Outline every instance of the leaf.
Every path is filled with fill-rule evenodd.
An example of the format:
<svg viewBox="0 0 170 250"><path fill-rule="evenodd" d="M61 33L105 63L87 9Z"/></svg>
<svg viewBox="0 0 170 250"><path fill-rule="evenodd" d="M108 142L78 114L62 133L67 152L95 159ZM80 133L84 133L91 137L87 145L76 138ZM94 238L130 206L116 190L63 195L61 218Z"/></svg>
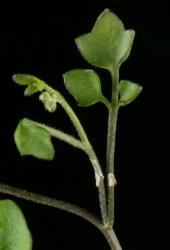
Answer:
<svg viewBox="0 0 170 250"><path fill-rule="evenodd" d="M41 92L44 88L45 86L45 82L32 75L26 74L16 74L12 76L13 81L18 84L20 85L24 85L28 86L25 91L24 94L25 96L29 96L37 92Z"/></svg>
<svg viewBox="0 0 170 250"><path fill-rule="evenodd" d="M112 12L108 9L105 9L98 18L91 33L86 34L79 37L75 39L78 48L85 60L86 60L91 64L97 67L108 69L109 71L116 67L120 66L120 64L126 60L130 53L130 52L134 38L135 32L132 30L125 30L123 24L119 18Z"/></svg>
<svg viewBox="0 0 170 250"><path fill-rule="evenodd" d="M135 100L142 90L142 86L138 84L131 82L127 80L121 80L121 82L119 84L119 90L118 88L120 98L119 99L119 105L122 106L126 105L130 103L134 100Z"/></svg>
<svg viewBox="0 0 170 250"><path fill-rule="evenodd" d="M32 239L27 225L23 214L19 207L12 201L10 200L1 200L0 203L0 250L31 250L32 248Z"/></svg>
<svg viewBox="0 0 170 250"><path fill-rule="evenodd" d="M44 82L38 78L32 75L26 74L14 74L12 77L13 81L18 84L21 85L29 85L38 83L36 84L38 85L40 84L41 86L44 85Z"/></svg>
<svg viewBox="0 0 170 250"><path fill-rule="evenodd" d="M26 119L21 120L18 125L15 131L14 137L16 145L21 155L31 155L41 159L51 160L54 158L54 154L55 154L53 146L51 142L51 137L49 133L43 129L39 127L33 122L25 118Z"/></svg>
<svg viewBox="0 0 170 250"><path fill-rule="evenodd" d="M101 91L101 85L100 80L97 74L92 70L76 69L77 70L72 70L67 72L63 75L64 77L64 82L66 87L69 92L77 101L80 106L89 106L93 104L98 102L102 102L104 98Z"/></svg>
<svg viewBox="0 0 170 250"><path fill-rule="evenodd" d="M32 84L31 84L25 89L24 94L26 96L30 96L37 92L37 91L41 91L36 87L38 86L34 83ZM41 92L43 90L42 88Z"/></svg>

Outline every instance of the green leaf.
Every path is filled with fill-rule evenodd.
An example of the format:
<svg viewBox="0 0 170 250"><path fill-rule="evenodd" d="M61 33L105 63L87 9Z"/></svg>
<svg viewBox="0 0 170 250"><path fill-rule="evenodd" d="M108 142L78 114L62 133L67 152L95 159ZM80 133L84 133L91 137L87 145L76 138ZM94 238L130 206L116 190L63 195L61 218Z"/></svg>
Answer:
<svg viewBox="0 0 170 250"><path fill-rule="evenodd" d="M32 75L26 74L14 74L12 77L13 81L18 84L21 85L28 85L35 84L39 85L40 83L41 87L43 85L44 87L44 81L43 81L36 77Z"/></svg>
<svg viewBox="0 0 170 250"><path fill-rule="evenodd" d="M122 33L117 40L117 45L115 53L115 57L114 59L115 65L116 65L120 66L129 56L133 43L135 35L135 31L131 29L132 30L126 30L123 32Z"/></svg>
<svg viewBox="0 0 170 250"><path fill-rule="evenodd" d="M119 84L119 89L118 87L119 95L119 105L122 106L126 105L130 103L134 100L135 100L142 90L142 86L138 84L131 82L127 80L121 80Z"/></svg>
<svg viewBox="0 0 170 250"><path fill-rule="evenodd" d="M25 89L24 94L26 96L30 96L39 91L41 91L36 87L38 86L34 83L32 84L31 84Z"/></svg>
<svg viewBox="0 0 170 250"><path fill-rule="evenodd" d="M49 133L43 129L39 127L33 122L25 118L26 119L21 120L16 128L14 136L15 142L19 151L21 155L31 155L41 159L51 160L54 158L54 154L55 154L53 146L51 142L51 137Z"/></svg>
<svg viewBox="0 0 170 250"><path fill-rule="evenodd" d="M25 91L24 94L25 96L29 96L37 92L41 92L44 88L45 86L45 82L32 75L26 74L16 74L12 76L13 81L18 84L21 85L23 85L28 86Z"/></svg>
<svg viewBox="0 0 170 250"><path fill-rule="evenodd" d="M75 39L78 48L85 60L86 60L91 64L98 67L108 69L109 71L114 69L114 67L120 66L122 62L126 60L130 53L130 52L134 38L135 32L132 30L125 30L123 24L119 18L112 12L106 8L101 14L98 18L91 33L86 34L79 37Z"/></svg>
<svg viewBox="0 0 170 250"><path fill-rule="evenodd" d="M31 250L32 248L32 239L27 225L23 214L19 207L12 201L10 200L1 200L0 203L0 250Z"/></svg>
<svg viewBox="0 0 170 250"><path fill-rule="evenodd" d="M101 91L101 85L100 80L97 74L92 70L76 69L77 70L72 70L67 72L63 75L64 77L64 82L66 87L69 92L77 101L80 106L89 106L93 104L98 102L102 102L104 98Z"/></svg>

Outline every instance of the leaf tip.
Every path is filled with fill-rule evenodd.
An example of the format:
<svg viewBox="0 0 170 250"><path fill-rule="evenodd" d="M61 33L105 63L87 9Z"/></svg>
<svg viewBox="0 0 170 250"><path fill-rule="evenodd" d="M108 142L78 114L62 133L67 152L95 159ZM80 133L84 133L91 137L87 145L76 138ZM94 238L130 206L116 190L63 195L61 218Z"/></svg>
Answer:
<svg viewBox="0 0 170 250"><path fill-rule="evenodd" d="M20 74L13 74L12 76L12 80L16 83L18 83L18 75Z"/></svg>
<svg viewBox="0 0 170 250"><path fill-rule="evenodd" d="M107 14L111 14L109 13L113 14L113 13L109 8L105 8L98 17L97 19L99 19L103 16Z"/></svg>

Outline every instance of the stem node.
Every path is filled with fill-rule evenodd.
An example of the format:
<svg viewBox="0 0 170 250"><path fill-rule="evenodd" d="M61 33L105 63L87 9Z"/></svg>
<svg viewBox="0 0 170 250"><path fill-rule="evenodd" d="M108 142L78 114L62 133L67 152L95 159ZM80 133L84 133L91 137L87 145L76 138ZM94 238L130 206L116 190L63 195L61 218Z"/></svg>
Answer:
<svg viewBox="0 0 170 250"><path fill-rule="evenodd" d="M117 185L117 182L113 173L109 173L108 176L108 185L109 187L113 187Z"/></svg>

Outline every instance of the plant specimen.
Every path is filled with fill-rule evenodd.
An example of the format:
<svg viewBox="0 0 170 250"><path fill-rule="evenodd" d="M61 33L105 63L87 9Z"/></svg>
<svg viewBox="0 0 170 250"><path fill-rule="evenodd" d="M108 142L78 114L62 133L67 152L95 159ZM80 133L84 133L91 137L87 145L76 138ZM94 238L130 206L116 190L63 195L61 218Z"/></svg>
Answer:
<svg viewBox="0 0 170 250"><path fill-rule="evenodd" d="M85 219L97 227L104 235L112 250L120 250L121 246L113 230L114 220L114 188L116 184L116 179L114 173L114 166L115 144L117 118L119 109L124 106L130 103L138 96L142 89L140 85L128 80L119 80L119 71L121 64L129 57L135 34L134 30L125 30L123 24L117 16L109 10L105 9L98 18L91 32L75 39L78 49L85 60L90 64L96 67L106 70L110 73L112 81L112 87L111 100L104 96L102 92L102 88L99 76L94 70L88 69L76 69L66 72L63 76L65 86L68 91L75 99L80 107L85 107L90 106L100 102L104 104L108 111L108 126L107 141L106 164L106 174L104 174L96 154L81 123L73 110L60 92L52 88L44 81L32 75L26 74L17 74L13 75L13 81L18 84L26 87L24 95L30 96L39 92L39 99L43 104L46 110L50 112L56 111L57 105L61 105L73 124L78 134L77 138L62 131L38 122L25 118L20 121L15 131L14 137L16 145L21 155L31 155L40 159L49 160L54 159L55 151L51 140L51 136L59 139L85 152L89 159L94 170L95 180L95 184L98 190L101 215L101 219L92 214L84 209L72 204L40 195L32 193L6 185L0 183L0 191L9 194L42 204L55 207L75 214ZM0 201L0 249L11 250L23 250L31 249L31 236L24 220L24 218L20 210L14 202L8 200ZM19 229L13 236L11 228L22 228L22 234L18 237ZM9 223L8 216L15 216L16 220Z"/></svg>

